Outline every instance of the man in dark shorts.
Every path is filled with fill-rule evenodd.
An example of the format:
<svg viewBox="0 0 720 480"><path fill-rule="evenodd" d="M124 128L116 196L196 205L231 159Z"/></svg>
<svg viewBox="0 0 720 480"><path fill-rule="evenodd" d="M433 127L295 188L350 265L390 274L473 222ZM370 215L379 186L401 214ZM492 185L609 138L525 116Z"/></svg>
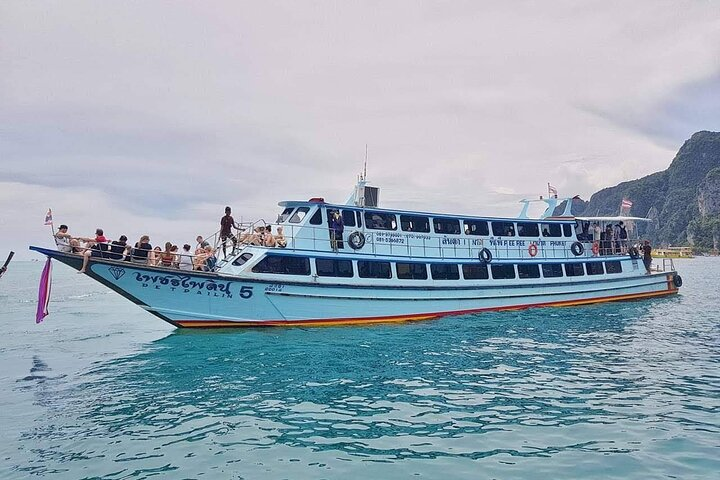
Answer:
<svg viewBox="0 0 720 480"><path fill-rule="evenodd" d="M222 243L223 256L226 256L226 241L229 237L233 244L233 254L237 246L237 239L232 232L232 228L240 229L239 228L231 215L231 209L229 206L225 206L225 215L221 218L220 223L221 227L220 232L220 239Z"/></svg>
<svg viewBox="0 0 720 480"><path fill-rule="evenodd" d="M649 241L645 240L642 248L643 258L643 262L645 266L647 274L651 274L651 270L652 256L651 257L652 248Z"/></svg>

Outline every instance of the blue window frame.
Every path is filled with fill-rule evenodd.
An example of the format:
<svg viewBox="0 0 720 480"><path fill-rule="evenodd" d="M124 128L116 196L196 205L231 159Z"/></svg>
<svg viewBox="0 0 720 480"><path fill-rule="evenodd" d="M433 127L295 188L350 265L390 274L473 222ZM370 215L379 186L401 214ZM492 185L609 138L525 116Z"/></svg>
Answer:
<svg viewBox="0 0 720 480"><path fill-rule="evenodd" d="M462 267L464 279L469 280L485 279L489 279L489 274L487 264L481 263L477 263L473 264L463 264Z"/></svg>
<svg viewBox="0 0 720 480"><path fill-rule="evenodd" d="M458 264L453 264L439 263L437 264L431 264L430 267L432 278L435 280L459 280L459 273Z"/></svg>
<svg viewBox="0 0 720 480"><path fill-rule="evenodd" d="M256 265L251 269L255 273L284 274L287 275L310 275L310 265L309 258L305 257L272 255L264 258Z"/></svg>
<svg viewBox="0 0 720 480"><path fill-rule="evenodd" d="M315 261L317 275L321 277L340 277L349 278L354 276L352 262L351 260L317 258Z"/></svg>
<svg viewBox="0 0 720 480"><path fill-rule="evenodd" d="M417 263L397 263L396 266L397 279L404 279L425 280L428 278L427 273L427 269L425 264Z"/></svg>
<svg viewBox="0 0 720 480"><path fill-rule="evenodd" d="M364 261L360 260L357 262L358 270L358 274L360 278L381 278L388 279L392 277L391 273L390 262L370 261Z"/></svg>

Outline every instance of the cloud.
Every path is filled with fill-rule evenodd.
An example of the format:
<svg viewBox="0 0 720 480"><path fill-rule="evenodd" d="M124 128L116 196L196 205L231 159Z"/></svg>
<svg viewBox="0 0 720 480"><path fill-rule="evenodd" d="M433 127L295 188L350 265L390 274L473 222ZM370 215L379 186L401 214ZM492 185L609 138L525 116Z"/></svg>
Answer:
<svg viewBox="0 0 720 480"><path fill-rule="evenodd" d="M107 232L116 223L129 236L151 229L174 231L214 226L226 203L242 216L274 218L277 200L319 196L344 202L361 167L368 143L370 180L381 187L384 206L470 213L517 214L519 197L543 194L548 180L562 192L588 196L599 188L665 168L690 130L714 128L720 34L714 22L715 5L686 1L664 10L652 2L520 2L385 2L381 3L247 2L214 1L202 3L122 2L107 4L79 2L6 2L0 5L0 149L0 181L5 188L3 208L22 205L22 218L5 215L4 222L21 222L22 244L33 243L37 231L23 220L43 217L47 206L79 216L66 222L91 229L98 225L84 218L101 218ZM25 202L24 197L41 198L44 202ZM84 207L77 211L68 198ZM12 242L1 238L0 249Z"/></svg>

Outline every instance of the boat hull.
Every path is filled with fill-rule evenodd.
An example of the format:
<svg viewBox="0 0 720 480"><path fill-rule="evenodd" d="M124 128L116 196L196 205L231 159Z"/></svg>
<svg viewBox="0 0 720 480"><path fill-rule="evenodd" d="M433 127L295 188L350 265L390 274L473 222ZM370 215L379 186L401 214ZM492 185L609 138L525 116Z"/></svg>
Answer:
<svg viewBox="0 0 720 480"><path fill-rule="evenodd" d="M92 278L107 286L154 315L178 327L193 328L209 328L300 325L315 326L415 321L432 319L438 317L487 311L516 310L537 307L569 306L638 299L670 295L678 292L673 280L673 272L598 280L590 278L574 281L511 283L496 282L487 286L442 286L422 287L339 285L286 281L265 281L227 276L213 273L179 271L102 259L90 263L87 274ZM81 257L35 247L30 248L80 270Z"/></svg>

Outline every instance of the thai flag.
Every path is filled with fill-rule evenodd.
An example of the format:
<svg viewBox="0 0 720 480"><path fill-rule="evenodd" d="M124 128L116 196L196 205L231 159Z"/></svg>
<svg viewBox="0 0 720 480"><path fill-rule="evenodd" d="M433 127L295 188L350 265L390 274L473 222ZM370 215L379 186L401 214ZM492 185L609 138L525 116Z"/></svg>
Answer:
<svg viewBox="0 0 720 480"><path fill-rule="evenodd" d="M36 323L40 323L43 321L44 317L48 315L48 306L50 298L51 288L51 282L52 266L50 257L48 257L45 265L41 274L38 297L38 302L36 318Z"/></svg>
<svg viewBox="0 0 720 480"><path fill-rule="evenodd" d="M623 199L621 203L621 210L628 210L632 207L633 203L633 202L627 199Z"/></svg>
<svg viewBox="0 0 720 480"><path fill-rule="evenodd" d="M51 209L49 209L46 215L45 220L45 225L52 225L53 223L53 221Z"/></svg>

